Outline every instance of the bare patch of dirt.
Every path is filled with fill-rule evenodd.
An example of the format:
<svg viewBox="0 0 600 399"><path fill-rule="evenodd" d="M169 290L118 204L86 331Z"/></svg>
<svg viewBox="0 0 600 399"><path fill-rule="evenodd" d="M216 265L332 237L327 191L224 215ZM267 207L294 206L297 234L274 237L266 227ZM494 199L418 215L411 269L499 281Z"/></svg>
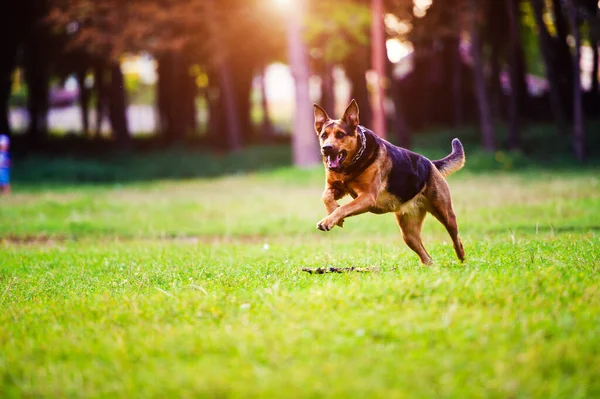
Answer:
<svg viewBox="0 0 600 399"><path fill-rule="evenodd" d="M328 267L324 268L302 268L301 270L309 273L310 274L338 273L361 272L379 272L381 268L377 267L368 267L364 268L354 267L347 267L343 268L333 267Z"/></svg>

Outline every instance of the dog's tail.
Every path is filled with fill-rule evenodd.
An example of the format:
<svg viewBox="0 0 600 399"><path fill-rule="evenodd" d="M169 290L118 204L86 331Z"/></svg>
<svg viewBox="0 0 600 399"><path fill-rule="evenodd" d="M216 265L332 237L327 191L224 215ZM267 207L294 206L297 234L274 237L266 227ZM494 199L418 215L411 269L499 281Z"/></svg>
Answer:
<svg viewBox="0 0 600 399"><path fill-rule="evenodd" d="M465 157L464 149L461 142L456 137L452 141L452 152L447 156L439 160L431 161L445 178L446 177L455 172L459 170L464 166L466 158Z"/></svg>

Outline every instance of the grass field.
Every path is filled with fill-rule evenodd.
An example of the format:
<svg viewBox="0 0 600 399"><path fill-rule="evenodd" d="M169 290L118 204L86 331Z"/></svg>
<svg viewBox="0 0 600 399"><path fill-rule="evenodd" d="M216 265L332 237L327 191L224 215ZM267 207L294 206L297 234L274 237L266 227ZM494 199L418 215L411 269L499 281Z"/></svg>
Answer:
<svg viewBox="0 0 600 399"><path fill-rule="evenodd" d="M33 183L16 184L14 195L0 199L0 398L15 397L340 397L414 397L583 398L600 396L600 174L597 168L554 171L534 167L520 172L482 171L473 162L449 180L468 261L459 264L444 229L430 217L424 227L425 244L435 260L435 266L423 267L403 242L392 215L363 215L347 220L344 228L325 233L314 228L325 213L320 200L323 172L320 168L301 171L285 167L220 177L72 186L72 182L57 182L41 187ZM301 267L381 267L380 273L308 275ZM26 170L15 170L16 176L29 176ZM52 163L46 170L66 168Z"/></svg>

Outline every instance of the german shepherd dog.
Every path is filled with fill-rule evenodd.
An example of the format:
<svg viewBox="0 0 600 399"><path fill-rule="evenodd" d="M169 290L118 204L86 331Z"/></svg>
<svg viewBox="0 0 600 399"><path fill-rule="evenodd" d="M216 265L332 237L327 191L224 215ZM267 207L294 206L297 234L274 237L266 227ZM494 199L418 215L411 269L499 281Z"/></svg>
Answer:
<svg viewBox="0 0 600 399"><path fill-rule="evenodd" d="M426 213L430 213L444 225L452 240L457 256L462 262L465 258L464 249L458 234L458 228L448 185L445 177L461 169L465 162L464 148L456 137L452 142L452 152L443 159L432 161L421 155L393 145L359 124L359 107L353 99L340 120L330 119L326 112L316 104L314 105L315 129L319 137L321 151L326 172L326 183L322 198L328 215L317 224L318 230L329 231L336 225L343 228L344 218L368 212L380 214L393 212L401 229L404 241L420 258L422 264L431 264L432 259L424 247L421 238L421 229ZM341 206L336 201L348 194L354 199L350 202Z"/></svg>

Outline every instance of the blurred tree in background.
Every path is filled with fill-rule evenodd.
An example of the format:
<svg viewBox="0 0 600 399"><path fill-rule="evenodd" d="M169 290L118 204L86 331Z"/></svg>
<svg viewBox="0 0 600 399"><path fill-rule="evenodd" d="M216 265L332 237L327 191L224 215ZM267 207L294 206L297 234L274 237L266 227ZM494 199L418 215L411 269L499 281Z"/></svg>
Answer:
<svg viewBox="0 0 600 399"><path fill-rule="evenodd" d="M294 123L291 130L295 163L305 166L317 162L319 157L309 109L316 100L333 116L353 97L361 107L361 122L369 127L380 126L377 133L410 148L411 135L429 127L478 125L483 149L492 152L498 148L521 149L523 132L529 124L551 121L559 136L570 135L574 156L583 161L586 155L586 119L599 117L598 50L600 23L597 0L262 0L254 2L239 0L24 0L3 2L0 6L0 130L10 134L9 111L12 88L17 76L23 78L29 124L22 141L24 150L44 150L58 139L49 135L48 114L51 107L51 87L73 75L77 81L82 131L77 143L98 148L98 142L113 149L135 147L139 140L128 128L128 83L123 71L123 57L147 53L156 63L157 80L152 95L158 121L155 146L186 142L231 151L256 143L283 140L289 136L276 133L265 86L266 68L276 62L289 63L295 83ZM341 72L348 82L350 92L342 99L338 91ZM110 122L109 137L101 135L102 120ZM507 138L499 138L497 127L506 124ZM320 98L311 96L313 83L318 82ZM399 58L388 57L394 45ZM93 130L90 109L95 108ZM376 101L379 87L382 101Z"/></svg>

